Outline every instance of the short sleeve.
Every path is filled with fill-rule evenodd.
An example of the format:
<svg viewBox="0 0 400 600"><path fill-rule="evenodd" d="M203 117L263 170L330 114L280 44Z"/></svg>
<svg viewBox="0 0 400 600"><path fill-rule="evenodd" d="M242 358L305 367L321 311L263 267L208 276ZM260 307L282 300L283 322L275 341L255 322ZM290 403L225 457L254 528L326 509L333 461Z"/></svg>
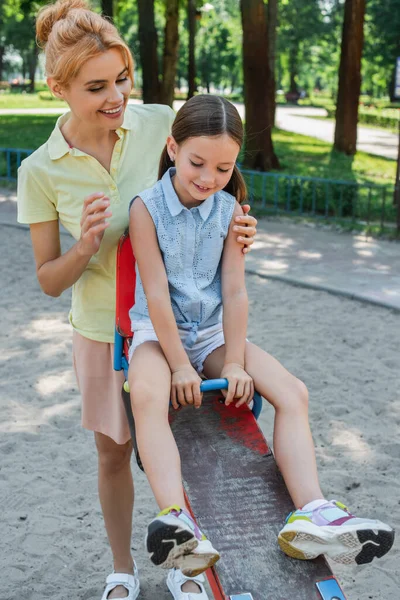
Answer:
<svg viewBox="0 0 400 600"><path fill-rule="evenodd" d="M28 224L58 220L58 214L54 203L50 197L49 192L46 188L44 182L40 180L40 173L34 173L30 166L23 163L18 171L17 198L18 217L17 218L18 222Z"/></svg>

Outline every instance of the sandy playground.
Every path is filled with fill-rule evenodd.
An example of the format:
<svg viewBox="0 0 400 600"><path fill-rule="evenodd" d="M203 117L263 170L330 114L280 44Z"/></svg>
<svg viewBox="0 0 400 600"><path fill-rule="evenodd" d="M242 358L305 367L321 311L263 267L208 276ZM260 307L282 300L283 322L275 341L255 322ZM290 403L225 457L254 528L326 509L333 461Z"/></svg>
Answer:
<svg viewBox="0 0 400 600"><path fill-rule="evenodd" d="M111 556L106 541L96 489L96 458L92 434L80 428L80 403L71 363L71 331L67 319L70 298L68 292L58 299L44 297L36 281L28 231L0 225L0 258L1 278L0 301L1 344L0 363L0 503L1 511L0 600L100 600L106 575L111 571ZM347 503L354 513L381 518L400 531L400 403L399 348L400 314L327 294L270 281L251 275L247 279L251 310L248 337L270 352L306 383L310 391L310 414L323 490L328 498L335 498ZM398 538L391 552L382 560L360 568L335 567L335 571L349 600L400 600L400 547ZM134 466L136 501L132 546L140 569L143 600L170 600L163 573L152 566L145 555L142 542L146 525L157 510L144 475ZM268 438L272 439L272 409L264 408L261 421ZM66 246L71 241L63 235Z"/></svg>

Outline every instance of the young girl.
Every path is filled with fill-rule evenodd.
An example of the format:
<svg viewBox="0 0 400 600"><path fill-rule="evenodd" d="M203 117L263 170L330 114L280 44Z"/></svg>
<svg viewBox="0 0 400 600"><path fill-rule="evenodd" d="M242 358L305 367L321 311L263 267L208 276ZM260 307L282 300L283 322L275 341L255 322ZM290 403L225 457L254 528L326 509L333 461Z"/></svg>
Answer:
<svg viewBox="0 0 400 600"><path fill-rule="evenodd" d="M308 420L306 387L266 352L246 340L247 308L243 255L235 242L234 221L242 212L240 205L246 194L245 184L235 163L243 140L242 122L234 106L222 98L206 95L190 99L178 112L161 158L158 183L134 198L130 211L130 233L138 271L134 306L130 313L134 336L130 354L129 382L139 450L147 476L161 511L148 527L147 548L154 563L164 568L178 568L187 576L196 575L217 562L219 555L186 511L181 479L180 457L167 420L170 398L175 409L188 404L201 406L200 373L209 378L226 378L229 384L225 403L239 406L252 400L254 388L275 407L274 448L276 459L297 510L291 513L277 539L284 552L295 558L310 559L324 553L340 563L365 563L386 553L393 543L394 531L382 522L356 518L339 502L326 500L319 486L314 448Z"/></svg>

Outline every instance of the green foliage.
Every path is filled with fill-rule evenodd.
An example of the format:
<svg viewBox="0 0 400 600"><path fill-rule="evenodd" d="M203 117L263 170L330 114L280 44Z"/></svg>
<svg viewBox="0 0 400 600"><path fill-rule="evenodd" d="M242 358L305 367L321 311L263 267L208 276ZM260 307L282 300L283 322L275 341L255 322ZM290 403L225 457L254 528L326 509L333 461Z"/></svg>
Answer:
<svg viewBox="0 0 400 600"><path fill-rule="evenodd" d="M203 13L200 22L196 40L197 48L198 80L201 86L209 90L211 86L222 90L229 89L232 95L238 87L240 90L243 82L242 71L242 36L241 23L238 3L228 2L221 0L217 0L213 2L214 9Z"/></svg>

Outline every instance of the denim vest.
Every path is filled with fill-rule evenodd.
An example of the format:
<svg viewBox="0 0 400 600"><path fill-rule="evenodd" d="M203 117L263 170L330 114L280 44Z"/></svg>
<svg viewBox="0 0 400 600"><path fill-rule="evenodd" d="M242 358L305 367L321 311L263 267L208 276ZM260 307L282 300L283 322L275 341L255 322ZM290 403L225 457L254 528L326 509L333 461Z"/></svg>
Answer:
<svg viewBox="0 0 400 600"><path fill-rule="evenodd" d="M172 308L178 327L189 332L185 343L189 348L196 342L198 329L210 326L222 321L221 262L224 243L228 232L236 201L234 197L226 192L220 191L209 197L197 207L188 209L180 201L174 189L171 178L175 173L175 168L170 168L156 185L139 194L153 220L167 275ZM147 302L137 266L136 275L135 304L129 312L133 331L148 328L150 321Z"/></svg>

